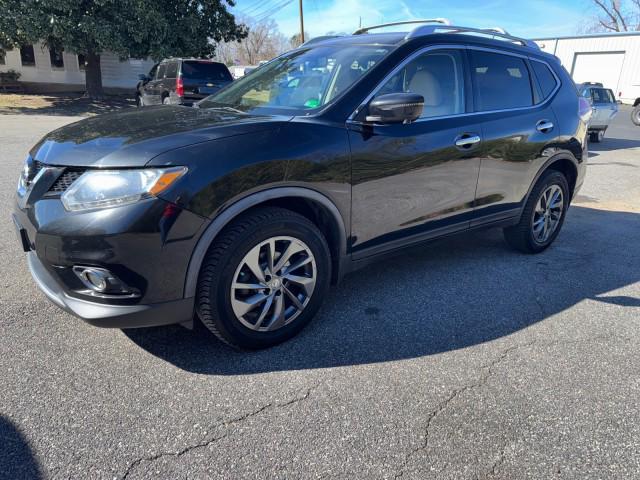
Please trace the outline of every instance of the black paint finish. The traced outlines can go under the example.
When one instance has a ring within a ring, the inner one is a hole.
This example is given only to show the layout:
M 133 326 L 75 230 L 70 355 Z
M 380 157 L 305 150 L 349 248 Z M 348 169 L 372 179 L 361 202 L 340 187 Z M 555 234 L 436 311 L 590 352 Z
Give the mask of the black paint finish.
M 222 109 L 203 109 L 172 106 L 149 107 L 87 119 L 52 132 L 30 150 L 34 160 L 59 167 L 58 175 L 70 168 L 137 168 L 145 166 L 187 166 L 189 172 L 160 196 L 130 206 L 76 213 L 65 211 L 58 195 L 38 195 L 22 208 L 16 205 L 15 218 L 40 262 L 64 296 L 107 305 L 163 305 L 191 297 L 184 285 L 193 285 L 198 266 L 192 260 L 193 250 L 206 251 L 210 237 L 203 232 L 234 205 L 250 208 L 262 198 L 310 215 L 315 221 L 324 222 L 324 232 L 344 228 L 336 240 L 334 266 L 343 274 L 375 255 L 416 242 L 480 226 L 515 221 L 537 177 L 552 164 L 566 172 L 575 193 L 584 180 L 587 127 L 578 116 L 578 98 L 571 79 L 554 57 L 532 49 L 498 41 L 453 34 L 437 34 L 405 41 L 403 35 L 383 34 L 338 38 L 327 42 L 370 43 L 393 46 L 390 53 L 333 103 L 311 116 L 254 115 Z M 485 48 L 513 53 L 549 63 L 562 85 L 547 101 L 531 108 L 483 113 L 474 111 L 474 101 L 468 100 L 465 114 L 440 118 L 425 119 L 408 124 L 378 124 L 363 122 L 368 98 L 376 86 L 406 58 L 423 48 Z M 74 265 L 106 267 L 143 294 L 140 298 L 121 300 L 86 298 L 70 268 Z M 479 135 L 482 141 L 468 148 L 455 147 L 456 138 Z M 535 126 L 543 119 L 555 125 L 550 132 L 540 132 Z M 323 202 L 334 206 L 342 221 L 334 223 Z M 290 194 L 307 190 L 314 195 Z M 139 325 L 150 323 L 148 315 Z M 313 201 L 319 194 L 324 202 Z M 260 195 L 273 190 L 274 195 Z

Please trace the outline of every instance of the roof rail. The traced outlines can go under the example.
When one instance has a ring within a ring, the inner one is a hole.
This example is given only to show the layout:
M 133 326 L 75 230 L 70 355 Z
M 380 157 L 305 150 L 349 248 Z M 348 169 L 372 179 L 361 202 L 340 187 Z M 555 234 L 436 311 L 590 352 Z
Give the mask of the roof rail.
M 468 27 L 454 26 L 450 25 L 426 25 L 420 26 L 414 29 L 406 35 L 405 39 L 410 39 L 426 35 L 437 33 L 470 33 L 488 36 L 492 38 L 520 44 L 520 45 L 539 50 L 539 46 L 533 41 L 518 37 L 512 36 L 503 29 L 499 27 L 495 27 L 486 29 L 479 29 Z
M 414 24 L 429 23 L 436 23 L 444 25 L 451 25 L 451 23 L 448 19 L 444 18 L 435 18 L 433 19 L 426 19 L 406 21 L 396 22 L 377 25 L 366 27 L 361 28 L 352 33 L 354 35 L 358 35 L 367 33 L 371 30 L 378 29 L 386 27 L 402 25 Z

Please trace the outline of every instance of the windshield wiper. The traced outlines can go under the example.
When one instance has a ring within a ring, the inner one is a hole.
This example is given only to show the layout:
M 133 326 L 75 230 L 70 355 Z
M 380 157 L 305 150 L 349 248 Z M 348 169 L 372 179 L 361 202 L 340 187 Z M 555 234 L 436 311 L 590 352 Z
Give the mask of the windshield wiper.
M 248 115 L 247 112 L 245 112 L 235 108 L 227 106 L 220 106 L 216 107 L 211 107 L 215 109 L 220 109 L 229 111 L 242 114 Z

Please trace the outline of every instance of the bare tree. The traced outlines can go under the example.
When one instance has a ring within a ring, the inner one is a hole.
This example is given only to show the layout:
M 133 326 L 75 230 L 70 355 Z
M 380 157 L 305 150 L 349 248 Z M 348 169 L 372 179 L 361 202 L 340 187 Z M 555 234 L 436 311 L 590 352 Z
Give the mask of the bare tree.
M 241 22 L 248 28 L 248 34 L 246 38 L 241 41 L 224 43 L 219 44 L 217 50 L 217 58 L 224 63 L 228 65 L 236 64 L 247 65 L 257 65 L 260 61 L 269 60 L 291 48 L 289 42 L 285 36 L 279 31 L 277 23 L 273 20 L 269 19 L 258 22 L 250 18 L 242 18 Z
M 595 23 L 588 28 L 589 31 L 608 31 L 619 32 L 640 30 L 640 0 L 593 0 L 595 7 L 598 12 L 596 16 Z

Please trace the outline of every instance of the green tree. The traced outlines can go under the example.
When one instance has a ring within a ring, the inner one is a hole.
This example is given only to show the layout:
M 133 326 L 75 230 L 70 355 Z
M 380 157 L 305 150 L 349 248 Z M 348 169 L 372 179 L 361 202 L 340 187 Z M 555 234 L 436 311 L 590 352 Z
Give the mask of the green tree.
M 234 16 L 227 10 L 227 6 L 234 6 L 236 0 L 0 0 L 0 45 L 10 48 L 41 41 L 48 47 L 62 49 L 85 56 L 86 64 L 86 92 L 92 99 L 103 95 L 100 62 L 101 53 L 108 51 L 124 57 L 161 59 L 170 56 L 210 57 L 215 54 L 215 43 L 239 40 L 247 36 L 246 26 L 236 24 Z

